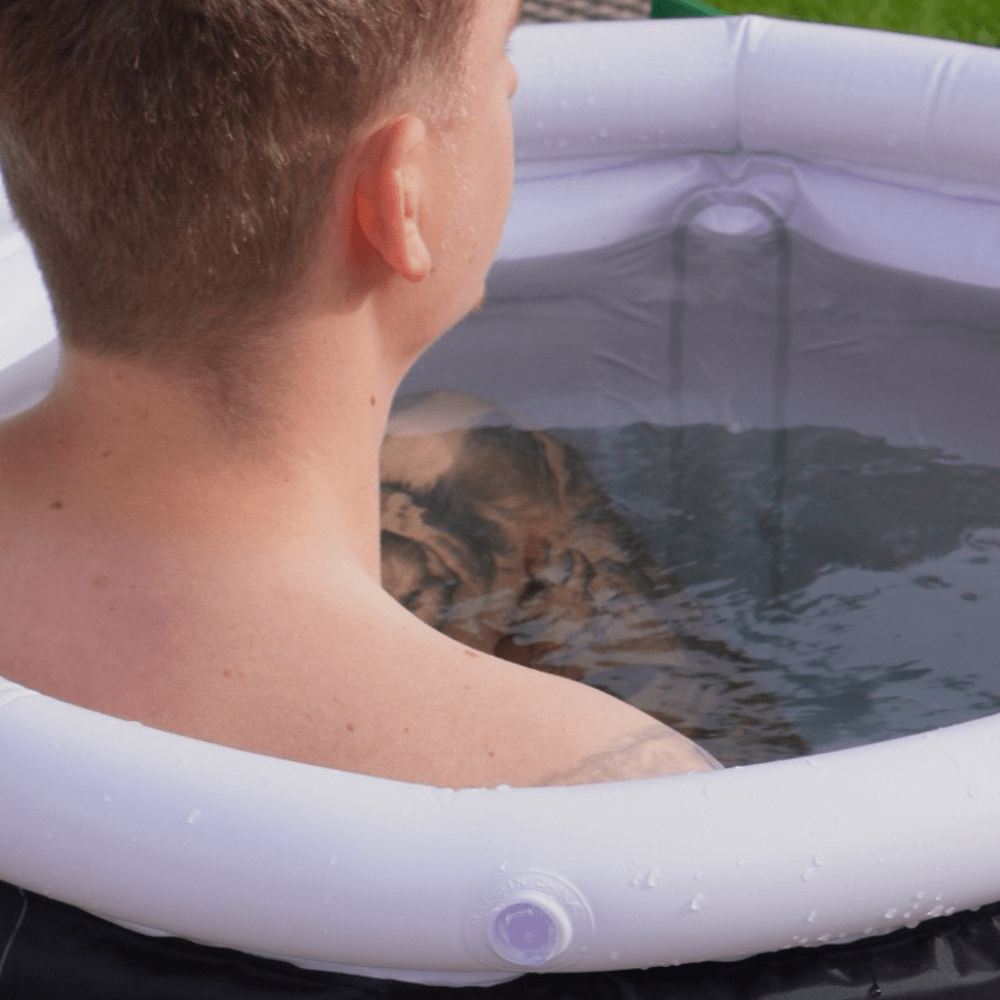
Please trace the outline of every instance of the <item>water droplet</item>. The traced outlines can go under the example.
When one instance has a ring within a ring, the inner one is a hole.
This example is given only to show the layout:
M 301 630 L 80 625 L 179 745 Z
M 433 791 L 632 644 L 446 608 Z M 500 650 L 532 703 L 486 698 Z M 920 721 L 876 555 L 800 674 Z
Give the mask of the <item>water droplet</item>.
M 609 953 L 609 959 L 616 962 L 619 958 L 620 954 L 618 951 L 613 951 Z
M 940 916 L 944 913 L 945 907 L 940 904 L 933 908 L 927 913 L 928 917 L 935 918 Z
M 910 921 L 905 924 L 906 929 L 914 929 L 918 927 L 920 923 L 918 919 L 917 921 Z
M 823 867 L 825 864 L 825 857 L 821 854 L 815 854 L 813 858 L 813 865 L 816 867 Z
M 696 912 L 701 910 L 705 900 L 705 895 L 702 893 L 697 893 L 692 899 L 689 904 L 689 911 Z
M 202 814 L 201 810 L 196 808 L 189 815 L 186 822 L 190 825 L 196 825 L 200 819 Z
M 806 922 L 810 923 L 815 922 L 818 914 L 817 910 L 813 909 L 806 918 Z
M 832 933 L 826 933 L 819 936 L 817 940 L 824 943 L 828 942 L 832 939 L 833 935 Z
M 956 906 L 951 906 L 944 910 L 944 916 L 949 916 L 953 915 L 956 911 Z
M 968 786 L 967 792 L 969 799 L 979 799 L 982 794 L 982 789 L 977 785 L 973 784 Z
M 895 908 L 891 908 L 886 911 L 884 915 L 885 919 L 892 920 L 897 914 L 898 910 Z
M 926 892 L 921 890 L 915 893 L 913 897 L 914 901 L 919 901 L 925 898 Z
M 802 872 L 801 879 L 803 882 L 807 882 L 811 881 L 815 872 L 815 868 L 809 867 Z
M 655 865 L 648 869 L 644 875 L 640 874 L 634 874 L 629 883 L 630 886 L 635 888 L 648 889 L 656 888 L 661 877 L 661 870 Z

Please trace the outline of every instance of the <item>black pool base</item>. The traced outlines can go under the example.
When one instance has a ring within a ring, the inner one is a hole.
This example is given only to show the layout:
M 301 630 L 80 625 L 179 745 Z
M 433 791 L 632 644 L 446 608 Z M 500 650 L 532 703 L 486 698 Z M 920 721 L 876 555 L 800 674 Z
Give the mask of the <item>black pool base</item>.
M 915 929 L 845 945 L 793 949 L 732 963 L 703 963 L 686 967 L 598 973 L 531 975 L 495 987 L 429 987 L 336 974 L 306 971 L 282 962 L 260 959 L 230 950 L 202 946 L 174 938 L 152 938 L 119 927 L 71 907 L 0 882 L 0 1000 L 287 1000 L 298 997 L 322 1000 L 364 1000 L 377 997 L 464 1000 L 873 1000 L 994 1000 L 1000 996 L 1000 902 L 971 912 L 925 922 Z

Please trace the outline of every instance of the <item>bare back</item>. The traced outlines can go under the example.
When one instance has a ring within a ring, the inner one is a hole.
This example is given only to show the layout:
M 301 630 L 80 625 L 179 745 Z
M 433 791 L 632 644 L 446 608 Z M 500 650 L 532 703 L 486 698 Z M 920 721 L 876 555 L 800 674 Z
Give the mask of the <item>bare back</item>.
M 200 739 L 285 758 L 408 781 L 449 786 L 568 784 L 707 769 L 712 762 L 697 746 L 637 710 L 589 688 L 476 652 L 434 631 L 398 605 L 357 567 L 280 566 L 253 554 L 198 553 L 196 549 L 89 532 L 66 499 L 59 508 L 28 510 L 7 494 L 0 508 L 0 675 L 72 703 Z

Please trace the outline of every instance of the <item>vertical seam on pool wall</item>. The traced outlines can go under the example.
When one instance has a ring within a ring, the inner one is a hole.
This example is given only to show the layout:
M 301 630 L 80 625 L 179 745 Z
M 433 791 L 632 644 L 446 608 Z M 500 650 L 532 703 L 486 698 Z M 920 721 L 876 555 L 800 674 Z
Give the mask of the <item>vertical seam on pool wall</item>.
M 22 899 L 22 905 L 20 911 L 13 928 L 0 956 L 0 986 L 2 986 L 3 976 L 4 970 L 14 942 L 20 930 L 26 915 L 28 907 L 28 898 L 23 889 L 18 888 L 17 890 Z

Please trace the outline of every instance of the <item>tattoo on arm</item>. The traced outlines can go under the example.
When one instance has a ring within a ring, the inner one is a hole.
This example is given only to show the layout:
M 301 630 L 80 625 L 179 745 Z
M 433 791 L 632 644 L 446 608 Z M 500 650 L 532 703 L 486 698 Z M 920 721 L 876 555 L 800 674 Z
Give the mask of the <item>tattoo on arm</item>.
M 697 771 L 723 769 L 723 765 L 697 744 L 664 725 L 655 724 L 620 739 L 603 751 L 585 757 L 573 768 L 545 776 L 537 782 L 537 786 L 560 786 L 609 782 Z

